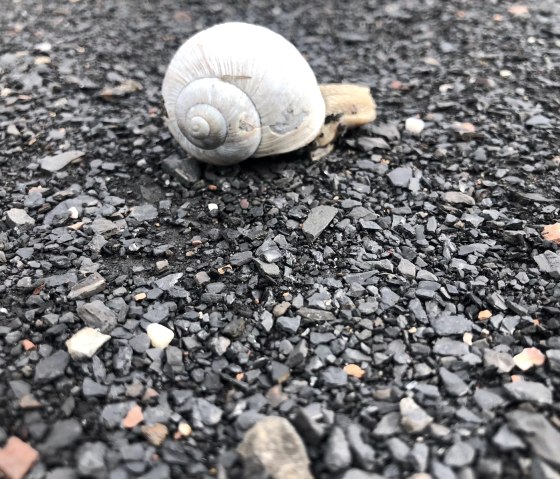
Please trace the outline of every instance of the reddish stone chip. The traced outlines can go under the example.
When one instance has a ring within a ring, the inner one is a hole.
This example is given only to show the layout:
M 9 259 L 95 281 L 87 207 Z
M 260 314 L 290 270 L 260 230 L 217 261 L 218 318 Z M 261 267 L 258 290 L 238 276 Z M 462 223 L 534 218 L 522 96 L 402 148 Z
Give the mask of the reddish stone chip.
M 0 449 L 0 472 L 8 479 L 23 479 L 27 473 L 36 463 L 39 459 L 39 453 L 28 444 L 24 442 L 16 436 L 12 436 L 8 440 L 4 448 Z

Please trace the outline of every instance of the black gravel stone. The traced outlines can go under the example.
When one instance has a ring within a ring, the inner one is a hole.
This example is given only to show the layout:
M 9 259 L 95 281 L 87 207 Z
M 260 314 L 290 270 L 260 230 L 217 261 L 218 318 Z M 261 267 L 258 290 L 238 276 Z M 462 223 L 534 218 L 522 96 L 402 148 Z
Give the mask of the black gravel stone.
M 374 467 L 375 455 L 376 457 L 375 451 L 369 444 L 364 441 L 361 428 L 356 424 L 351 424 L 347 429 L 346 434 L 350 448 L 354 456 L 354 458 L 357 464 L 364 469 L 370 470 Z
M 448 466 L 457 467 L 464 467 L 471 464 L 474 460 L 475 456 L 475 450 L 469 443 L 465 442 L 455 442 L 446 452 L 444 457 L 444 461 Z
M 46 358 L 40 360 L 35 369 L 34 382 L 39 384 L 52 381 L 64 375 L 65 370 L 69 363 L 71 357 L 64 351 L 59 350 Z
M 431 320 L 431 324 L 438 335 L 444 336 L 457 335 L 472 331 L 472 322 L 463 316 L 443 315 Z
M 87 477 L 102 478 L 107 476 L 107 470 L 105 464 L 106 445 L 102 442 L 87 442 L 80 446 L 78 450 L 76 459 L 78 471 L 81 476 Z
M 542 414 L 521 410 L 515 410 L 506 415 L 510 426 L 513 430 L 522 433 L 529 434 L 524 439 L 529 443 L 535 454 L 557 467 L 560 466 L 560 459 L 557 454 L 556 441 L 560 440 L 560 433 Z
M 58 452 L 72 445 L 82 437 L 83 429 L 80 423 L 75 419 L 66 419 L 55 422 L 49 432 L 44 442 L 41 443 L 39 447 L 41 454 L 47 457 L 53 457 Z
M 324 456 L 325 465 L 329 471 L 334 472 L 347 469 L 352 464 L 352 456 L 349 444 L 341 427 L 336 426 L 332 428 L 327 441 Z
M 462 396 L 466 394 L 469 390 L 468 385 L 456 374 L 450 371 L 445 368 L 440 368 L 439 371 L 440 377 L 447 392 L 454 396 Z
M 316 207 L 310 211 L 309 215 L 303 224 L 303 232 L 308 239 L 312 241 L 316 239 L 331 222 L 338 212 L 338 209 L 331 206 L 323 205 Z
M 96 300 L 82 305 L 77 309 L 77 313 L 87 326 L 97 329 L 104 333 L 107 333 L 113 330 L 117 325 L 117 315 L 100 300 Z
M 408 186 L 412 177 L 412 169 L 409 167 L 400 167 L 393 170 L 387 174 L 388 179 L 389 179 L 393 186 L 405 188 Z
M 507 384 L 504 387 L 507 393 L 514 399 L 518 401 L 524 401 L 533 402 L 537 404 L 552 404 L 553 400 L 552 391 L 543 384 L 531 381 L 519 381 Z

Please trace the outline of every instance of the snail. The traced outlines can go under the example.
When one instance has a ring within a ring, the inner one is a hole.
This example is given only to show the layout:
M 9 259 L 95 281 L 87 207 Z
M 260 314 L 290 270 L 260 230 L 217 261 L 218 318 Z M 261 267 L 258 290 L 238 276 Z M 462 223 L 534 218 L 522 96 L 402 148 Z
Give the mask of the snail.
M 199 161 L 217 165 L 232 165 L 252 157 L 263 157 L 291 152 L 313 143 L 316 147 L 327 151 L 341 129 L 360 125 L 376 119 L 375 103 L 368 87 L 355 85 L 318 85 L 314 72 L 296 47 L 282 36 L 264 27 L 240 22 L 218 24 L 194 35 L 183 44 L 172 58 L 163 80 L 162 93 L 168 118 L 167 124 L 173 136 L 184 150 Z

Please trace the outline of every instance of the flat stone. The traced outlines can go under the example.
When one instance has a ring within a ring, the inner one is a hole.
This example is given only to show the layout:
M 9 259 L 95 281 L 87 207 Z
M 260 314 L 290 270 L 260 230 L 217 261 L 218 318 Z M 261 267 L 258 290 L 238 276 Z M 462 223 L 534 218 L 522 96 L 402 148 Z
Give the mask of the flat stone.
M 8 479 L 23 479 L 26 475 L 39 460 L 39 453 L 27 443 L 15 436 L 11 436 L 7 441 L 3 448 L 0 449 L 0 472 Z
M 142 409 L 138 404 L 134 404 L 128 411 L 125 417 L 123 418 L 121 423 L 123 427 L 127 429 L 131 429 L 135 427 L 141 423 L 144 419 L 144 415 Z
M 162 161 L 162 169 L 170 175 L 183 186 L 188 187 L 192 186 L 196 182 L 201 179 L 202 175 L 201 167 L 199 162 L 189 156 L 181 157 L 177 155 L 171 155 Z
M 519 436 L 512 432 L 508 425 L 504 424 L 500 428 L 498 432 L 496 433 L 492 439 L 492 442 L 503 451 L 508 451 L 516 449 L 523 449 L 526 447 L 524 442 L 519 438 Z
M 111 339 L 112 336 L 106 335 L 95 329 L 87 327 L 80 330 L 65 342 L 70 356 L 75 360 L 90 358 L 108 341 Z
M 513 357 L 514 364 L 523 371 L 526 371 L 536 366 L 542 366 L 545 361 L 545 356 L 538 348 L 532 347 L 530 348 L 524 348 L 521 353 L 518 354 Z
M 312 241 L 316 239 L 333 220 L 338 212 L 338 209 L 334 207 L 326 205 L 321 205 L 312 209 L 304 223 L 302 229 L 304 234 L 308 240 Z
M 439 370 L 440 377 L 447 392 L 454 396 L 462 396 L 466 394 L 469 390 L 468 385 L 456 374 L 452 372 L 447 369 L 442 367 Z
M 371 470 L 374 466 L 375 456 L 375 451 L 371 445 L 362 438 L 362 428 L 357 424 L 354 423 L 349 425 L 346 431 L 348 441 L 357 465 L 367 470 Z
M 158 213 L 157 209 L 154 205 L 148 204 L 144 204 L 146 205 L 141 205 L 132 207 L 129 214 L 128 218 L 131 218 L 139 222 L 148 221 L 158 218 Z
M 109 236 L 117 232 L 122 229 L 118 223 L 112 221 L 105 218 L 95 218 L 91 224 L 90 227 L 93 232 L 98 235 L 105 235 Z
M 474 398 L 481 409 L 488 411 L 495 409 L 503 405 L 505 401 L 501 396 L 489 390 L 481 388 L 475 389 Z
M 244 468 L 242 478 L 251 479 L 258 477 L 268 477 L 272 479 L 310 479 L 314 478 L 309 470 L 309 459 L 303 442 L 290 422 L 282 417 L 270 416 L 260 420 L 250 429 L 246 432 L 242 442 L 237 449 L 243 460 Z
M 444 459 L 445 464 L 449 466 L 456 467 L 464 467 L 470 465 L 474 461 L 475 455 L 475 450 L 468 442 L 459 441 L 450 447 L 445 454 Z
M 161 445 L 167 437 L 169 432 L 167 426 L 158 422 L 153 424 L 145 425 L 140 428 L 142 433 L 149 443 L 157 447 Z
M 80 446 L 76 454 L 77 469 L 81 477 L 96 478 L 100 479 L 107 476 L 107 472 L 105 464 L 105 457 L 107 446 L 102 442 L 87 442 Z
M 549 349 L 546 353 L 546 357 L 549 363 L 550 369 L 555 372 L 558 373 L 560 372 L 560 349 Z
M 293 317 L 285 316 L 280 316 L 276 322 L 276 326 L 285 331 L 292 334 L 295 334 L 299 328 L 301 321 L 301 317 L 297 316 Z
M 86 303 L 77 308 L 77 312 L 79 316 L 86 324 L 92 328 L 98 329 L 103 333 L 107 333 L 113 330 L 117 325 L 117 315 L 100 300 L 95 300 L 89 303 Z
M 104 406 L 101 413 L 101 420 L 104 425 L 109 428 L 115 428 L 121 425 L 122 421 L 133 407 L 137 406 L 135 402 L 128 401 L 109 404 Z
M 558 453 L 558 444 L 560 444 L 560 432 L 548 420 L 545 416 L 539 413 L 534 413 L 522 410 L 517 410 L 506 414 L 510 427 L 515 431 L 525 434 L 524 438 L 530 445 L 536 455 L 556 466 L 560 466 L 560 456 Z
M 6 219 L 9 226 L 14 227 L 22 227 L 24 228 L 33 226 L 35 224 L 35 220 L 30 216 L 29 216 L 25 210 L 17 208 L 10 208 L 6 213 Z
M 510 372 L 515 366 L 512 356 L 504 352 L 496 351 L 492 349 L 487 348 L 483 350 L 483 358 L 485 367 L 492 367 L 496 368 L 500 371 L 506 373 Z
M 454 191 L 444 192 L 443 200 L 447 202 L 453 204 L 458 204 L 472 206 L 476 204 L 474 198 L 464 193 Z
M 89 377 L 85 377 L 82 386 L 82 392 L 85 397 L 101 397 L 106 396 L 108 391 L 108 387 L 98 383 L 94 381 Z
M 383 310 L 389 309 L 396 305 L 400 299 L 400 296 L 394 292 L 394 291 L 387 287 L 380 288 L 380 302 Z
M 410 433 L 420 433 L 433 422 L 433 417 L 429 416 L 411 397 L 406 397 L 400 400 L 399 407 L 400 405 L 401 422 L 402 426 Z
M 74 446 L 78 439 L 82 439 L 83 429 L 79 421 L 73 418 L 55 422 L 52 426 L 46 439 L 38 448 L 42 456 L 49 457 L 70 446 Z
M 257 259 L 253 259 L 257 265 L 259 269 L 264 275 L 272 277 L 279 277 L 280 275 L 280 268 L 274 263 L 267 263 L 263 261 Z
M 58 467 L 53 469 L 46 474 L 45 479 L 78 479 L 78 475 L 74 468 L 66 467 Z
M 330 366 L 324 370 L 321 376 L 323 380 L 326 387 L 338 387 L 346 385 L 348 380 L 348 376 L 346 372 L 340 367 Z
M 203 285 L 210 282 L 211 280 L 210 276 L 205 271 L 201 271 L 195 274 L 195 280 L 198 285 Z
M 39 164 L 42 169 L 51 172 L 55 172 L 61 170 L 69 164 L 83 157 L 85 154 L 84 152 L 77 150 L 72 150 L 55 155 L 49 156 L 44 157 L 39 160 Z
M 233 266 L 242 266 L 251 262 L 253 258 L 253 253 L 250 251 L 245 251 L 243 252 L 235 253 L 230 256 L 230 264 Z
M 382 416 L 380 420 L 375 427 L 373 431 L 373 435 L 377 437 L 385 437 L 394 435 L 401 431 L 400 422 L 401 416 L 398 411 L 393 411 Z
M 469 353 L 469 349 L 468 345 L 461 341 L 453 340 L 447 337 L 443 337 L 437 339 L 434 344 L 432 349 L 435 354 L 443 356 L 463 356 Z
M 223 356 L 227 351 L 231 344 L 231 340 L 224 336 L 214 336 L 209 342 L 209 346 L 216 356 Z
M 141 354 L 145 353 L 150 346 L 150 340 L 149 336 L 145 333 L 140 333 L 133 337 L 129 342 L 130 347 L 137 353 Z
M 442 315 L 435 318 L 431 319 L 430 323 L 438 335 L 446 336 L 463 334 L 472 330 L 473 323 L 463 315 Z
M 335 315 L 331 312 L 318 309 L 303 307 L 298 310 L 298 314 L 304 318 L 310 321 L 316 322 L 335 321 Z
M 504 388 L 509 395 L 514 399 L 518 401 L 526 401 L 538 404 L 552 404 L 553 400 L 552 391 L 542 383 L 530 381 L 517 381 L 511 383 L 505 384 Z
M 342 429 L 338 426 L 334 426 L 331 431 L 326 444 L 324 458 L 324 462 L 329 471 L 334 472 L 346 469 L 352 464 L 352 456 L 349 444 Z
M 551 120 L 543 115 L 539 114 L 538 114 L 529 118 L 525 123 L 528 126 L 539 127 L 543 127 L 547 128 L 551 126 Z
M 398 167 L 387 174 L 388 179 L 389 179 L 393 186 L 404 188 L 407 188 L 412 178 L 413 172 L 412 168 L 408 167 Z
M 49 356 L 39 361 L 35 369 L 34 381 L 40 384 L 52 381 L 64 375 L 65 370 L 69 363 L 70 357 L 65 351 L 60 350 Z
M 194 401 L 192 416 L 193 426 L 198 428 L 204 425 L 209 426 L 213 426 L 217 424 L 221 421 L 223 413 L 222 409 L 203 398 L 199 398 Z
M 90 297 L 103 291 L 106 286 L 106 282 L 104 278 L 98 273 L 94 272 L 72 287 L 68 295 L 68 299 L 85 299 Z
M 379 475 L 375 473 L 368 472 L 357 468 L 352 468 L 345 472 L 341 479 L 384 479 L 384 476 Z M 411 479 L 415 479 L 412 476 Z
M 173 273 L 160 278 L 154 282 L 155 286 L 156 286 L 163 291 L 169 291 L 176 287 L 176 285 L 181 278 L 183 277 L 184 273 Z
M 410 261 L 404 258 L 402 259 L 401 259 L 397 268 L 399 272 L 400 273 L 405 276 L 410 278 L 414 278 L 416 275 L 416 266 Z
M 379 138 L 375 137 L 375 138 L 366 137 L 362 137 L 358 138 L 357 143 L 365 152 L 370 151 L 374 149 L 390 150 L 390 146 L 383 138 Z
M 550 274 L 550 276 L 556 279 L 560 279 L 560 255 L 549 250 L 546 250 L 543 254 L 537 255 L 533 258 L 537 264 L 538 267 L 541 272 Z

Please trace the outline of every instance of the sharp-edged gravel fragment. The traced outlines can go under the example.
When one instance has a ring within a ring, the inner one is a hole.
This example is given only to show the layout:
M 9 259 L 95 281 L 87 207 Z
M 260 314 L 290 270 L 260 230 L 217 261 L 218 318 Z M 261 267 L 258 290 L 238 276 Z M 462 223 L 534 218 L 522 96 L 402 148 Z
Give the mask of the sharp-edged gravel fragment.
M 34 381 L 39 384 L 49 382 L 59 378 L 64 375 L 65 370 L 69 363 L 70 357 L 65 351 L 60 350 L 55 352 L 51 355 L 40 360 L 35 369 Z
M 543 384 L 541 383 L 530 381 L 525 381 L 518 381 L 507 384 L 504 387 L 508 394 L 514 399 L 518 401 L 526 401 L 538 404 L 552 404 L 553 400 L 553 395 L 551 390 Z
M 98 272 L 94 272 L 88 276 L 71 288 L 67 298 L 77 300 L 81 299 L 85 299 L 95 295 L 101 292 L 105 289 L 106 285 L 106 280 Z
M 76 311 L 85 324 L 92 328 L 98 329 L 103 333 L 110 333 L 117 325 L 117 315 L 100 300 L 96 300 L 82 305 Z
M 404 188 L 407 188 L 412 178 L 413 173 L 412 168 L 408 167 L 400 167 L 393 170 L 387 174 L 387 176 L 393 186 Z
M 35 220 L 24 210 L 19 208 L 10 208 L 6 213 L 6 219 L 8 224 L 12 227 L 27 228 L 31 227 L 35 224 Z
M 105 343 L 111 339 L 111 336 L 104 334 L 97 330 L 89 327 L 87 327 L 80 330 L 65 342 L 68 352 L 73 359 L 78 360 L 78 359 L 91 358 Z
M 433 421 L 435 419 L 429 415 L 415 402 L 413 398 L 408 397 L 401 399 L 399 404 L 401 417 L 401 425 L 410 433 L 420 433 L 426 429 Z
M 320 205 L 311 210 L 306 220 L 304 221 L 302 229 L 305 236 L 312 241 L 318 238 L 321 233 L 326 229 L 335 217 L 338 212 L 338 209 L 334 207 L 326 205 Z
M 69 164 L 81 158 L 86 154 L 82 151 L 76 150 L 71 150 L 73 151 L 68 151 L 51 156 L 47 156 L 40 159 L 39 163 L 42 169 L 51 172 L 56 172 L 63 169 Z

